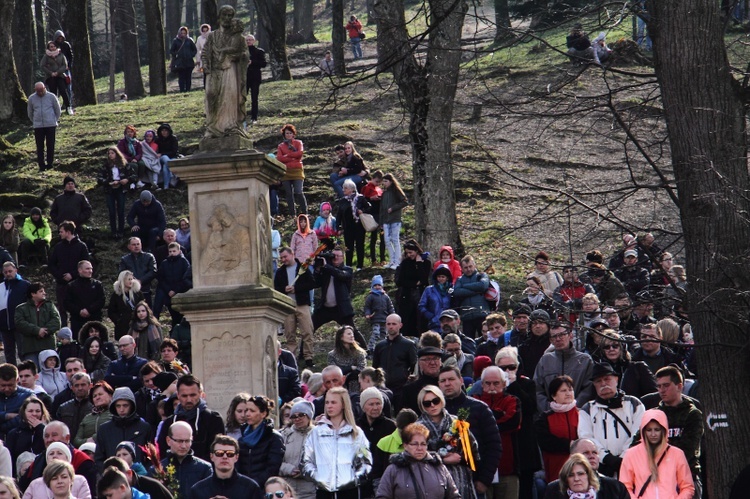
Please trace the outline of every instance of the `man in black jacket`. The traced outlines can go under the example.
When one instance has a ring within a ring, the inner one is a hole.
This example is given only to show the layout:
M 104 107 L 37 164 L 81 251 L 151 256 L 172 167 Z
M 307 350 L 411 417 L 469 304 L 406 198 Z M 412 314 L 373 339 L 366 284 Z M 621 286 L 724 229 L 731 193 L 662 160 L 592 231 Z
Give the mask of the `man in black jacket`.
M 262 81 L 262 68 L 266 67 L 266 62 L 265 51 L 255 46 L 256 38 L 252 35 L 247 35 L 246 41 L 248 48 L 250 60 L 247 69 L 246 79 L 247 92 L 250 93 L 251 101 L 251 120 L 253 124 L 257 123 L 258 117 L 258 104 L 259 88 Z
M 331 321 L 335 321 L 340 325 L 348 325 L 354 328 L 355 339 L 363 349 L 367 349 L 367 344 L 363 337 L 354 324 L 354 311 L 350 296 L 353 273 L 352 268 L 344 265 L 344 251 L 340 246 L 336 246 L 332 252 L 332 258 L 322 263 L 319 259 L 316 263 L 314 275 L 317 287 L 321 288 L 321 301 L 315 308 L 312 318 L 314 330 Z
M 29 281 L 19 278 L 15 262 L 9 261 L 4 263 L 2 268 L 4 280 L 0 285 L 0 330 L 2 337 L 6 362 L 17 365 L 16 345 L 15 310 L 17 306 L 25 302 Z
M 128 241 L 128 245 L 129 253 L 123 256 L 120 261 L 118 272 L 126 270 L 133 272 L 135 278 L 139 280 L 141 284 L 141 290 L 147 303 L 151 306 L 152 300 L 151 285 L 156 276 L 157 268 L 155 257 L 150 253 L 142 251 L 142 242 L 140 238 L 136 237 L 131 237 Z
M 90 219 L 92 212 L 92 208 L 88 200 L 84 194 L 76 191 L 77 185 L 74 178 L 68 175 L 63 179 L 63 192 L 55 198 L 50 210 L 50 217 L 53 222 L 58 225 L 67 220 L 74 222 L 80 236 L 83 224 Z
M 386 319 L 386 339 L 382 340 L 376 344 L 373 355 L 373 367 L 383 369 L 386 374 L 386 385 L 398 399 L 393 401 L 396 406 L 400 407 L 400 390 L 407 382 L 410 374 L 413 370 L 417 360 L 417 348 L 414 342 L 404 337 L 400 332 L 403 325 L 400 316 L 396 314 L 391 314 Z
M 484 402 L 467 396 L 462 390 L 463 382 L 461 374 L 455 366 L 446 366 L 440 369 L 438 384 L 446 399 L 446 410 L 453 415 L 458 415 L 459 409 L 469 409 L 468 420 L 470 430 L 478 443 L 480 459 L 476 466 L 474 477 L 475 486 L 477 493 L 484 494 L 491 484 L 502 454 L 502 446 L 498 426 L 491 410 Z
M 239 444 L 234 438 L 219 434 L 214 440 L 211 446 L 210 460 L 213 464 L 213 475 L 198 482 L 190 490 L 188 499 L 199 499 L 219 497 L 234 498 L 261 499 L 263 495 L 261 488 L 254 480 L 236 472 L 235 467 L 239 459 Z
M 77 265 L 78 277 L 67 285 L 67 293 L 64 304 L 65 308 L 70 314 L 71 330 L 77 335 L 85 323 L 92 320 L 101 321 L 103 316 L 102 312 L 105 306 L 106 298 L 102 284 L 99 280 L 93 279 L 93 265 L 87 260 L 82 260 Z
M 153 253 L 156 244 L 162 235 L 166 227 L 166 215 L 162 204 L 154 198 L 150 191 L 144 189 L 141 193 L 138 201 L 134 202 L 127 216 L 127 221 L 131 229 L 132 235 L 140 238 L 148 251 Z
M 166 455 L 168 446 L 166 440 L 170 426 L 176 422 L 183 421 L 191 427 L 193 432 L 193 438 L 191 448 L 197 458 L 209 460 L 210 446 L 216 436 L 225 432 L 222 418 L 218 412 L 208 409 L 205 402 L 201 399 L 202 387 L 201 382 L 192 375 L 186 375 L 179 378 L 177 382 L 177 396 L 179 403 L 175 411 L 174 415 L 164 420 L 158 442 L 162 456 Z
M 60 314 L 62 327 L 68 325 L 68 318 L 65 303 L 68 291 L 68 284 L 78 277 L 78 263 L 84 260 L 89 260 L 90 256 L 87 246 L 76 235 L 76 224 L 70 221 L 64 221 L 59 226 L 58 232 L 61 240 L 51 251 L 48 261 L 48 270 L 56 279 L 56 306 Z
M 168 245 L 169 255 L 160 265 L 157 272 L 158 282 L 153 312 L 155 317 L 158 319 L 161 313 L 163 306 L 166 306 L 170 314 L 172 320 L 172 324 L 178 324 L 182 321 L 183 315 L 171 307 L 171 299 L 177 294 L 186 292 L 193 287 L 191 265 L 182 254 L 180 244 L 174 241 Z
M 442 360 L 444 352 L 439 348 L 435 347 L 423 347 L 417 351 L 419 374 L 417 378 L 403 386 L 399 393 L 401 394 L 400 399 L 397 394 L 394 402 L 397 412 L 403 408 L 407 408 L 412 410 L 419 414 L 421 410 L 417 401 L 419 393 L 424 386 L 429 385 L 438 385 L 438 377 L 442 364 Z
M 315 281 L 310 271 L 306 269 L 300 271 L 301 263 L 295 259 L 293 251 L 290 247 L 284 247 L 279 250 L 279 258 L 281 265 L 277 270 L 274 276 L 274 289 L 291 297 L 295 302 L 296 306 L 295 311 L 287 316 L 284 323 L 284 333 L 287 349 L 295 355 L 298 344 L 297 329 L 299 328 L 302 340 L 300 357 L 305 359 L 306 367 L 312 368 L 314 347 L 313 338 L 313 325 L 311 313 L 310 291 L 315 288 Z
M 100 474 L 104 469 L 104 460 L 115 455 L 119 442 L 131 442 L 135 444 L 136 460 L 140 461 L 142 457 L 141 447 L 152 441 L 152 427 L 136 413 L 136 404 L 133 392 L 127 386 L 115 389 L 109 409 L 113 419 L 101 425 L 97 433 L 97 443 L 95 453 L 95 461 Z
M 80 424 L 85 416 L 91 412 L 93 405 L 89 396 L 91 385 L 91 380 L 89 375 L 84 372 L 76 372 L 69 381 L 73 394 L 73 398 L 60 405 L 55 414 L 54 418 L 65 423 L 68 427 L 73 435 L 77 434 Z

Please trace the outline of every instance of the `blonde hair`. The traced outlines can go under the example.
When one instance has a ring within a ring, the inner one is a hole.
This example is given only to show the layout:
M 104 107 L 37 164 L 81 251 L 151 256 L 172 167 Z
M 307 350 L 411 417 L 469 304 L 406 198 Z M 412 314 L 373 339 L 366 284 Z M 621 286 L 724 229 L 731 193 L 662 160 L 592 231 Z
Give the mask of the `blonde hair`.
M 658 484 L 658 471 L 657 456 L 661 455 L 661 453 L 667 451 L 667 429 L 662 426 L 656 419 L 652 419 L 643 426 L 641 433 L 641 438 L 647 452 L 648 464 L 654 484 Z M 651 444 L 645 436 L 645 432 L 646 428 L 652 421 L 657 423 L 662 429 L 661 441 L 657 444 Z
M 353 439 L 357 437 L 360 431 L 356 423 L 352 408 L 351 401 L 348 391 L 342 387 L 335 387 L 327 391 L 326 397 L 330 394 L 337 395 L 341 398 L 343 409 L 343 417 L 346 423 L 348 423 L 352 428 Z
M 135 294 L 141 290 L 141 284 L 139 280 L 135 278 L 133 272 L 127 270 L 123 270 L 118 276 L 117 280 L 113 286 L 115 293 L 122 296 L 123 301 L 127 300 L 126 299 L 125 292 L 125 281 L 128 276 L 133 276 L 133 282 L 127 297 L 131 302 L 135 302 Z
M 595 473 L 588 460 L 583 454 L 577 453 L 573 453 L 570 457 L 562 466 L 559 477 L 559 484 L 561 492 L 565 495 L 569 487 L 568 484 L 568 478 L 576 465 L 582 466 L 586 471 L 588 478 L 589 486 L 594 488 L 594 490 L 599 491 L 600 487 L 600 483 L 597 474 Z
M 673 320 L 669 318 L 665 318 L 657 322 L 657 329 L 660 330 L 663 341 L 670 344 L 675 343 L 680 339 L 680 326 Z

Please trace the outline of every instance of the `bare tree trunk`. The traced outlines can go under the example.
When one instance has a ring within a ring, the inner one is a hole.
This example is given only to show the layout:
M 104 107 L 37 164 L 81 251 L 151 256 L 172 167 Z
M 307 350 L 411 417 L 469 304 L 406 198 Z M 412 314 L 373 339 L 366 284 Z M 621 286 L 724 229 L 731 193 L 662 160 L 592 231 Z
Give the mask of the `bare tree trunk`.
M 268 50 L 270 66 L 273 80 L 292 80 L 292 78 L 287 56 L 286 45 L 286 0 L 256 0 L 256 5 L 258 12 L 258 19 L 265 29 L 269 36 L 268 42 L 269 46 Z
M 141 98 L 145 96 L 145 91 L 140 66 L 140 59 L 138 43 L 138 37 L 134 5 L 133 0 L 110 0 L 116 3 L 116 12 L 115 16 L 118 36 L 122 59 L 122 67 L 124 75 L 125 91 L 130 99 L 137 98 Z
M 315 43 L 317 40 L 314 34 L 314 8 L 315 4 L 314 0 L 304 0 L 303 5 L 302 21 L 300 31 L 300 36 L 305 43 Z
M 195 31 L 198 27 L 199 23 L 198 14 L 198 0 L 185 0 L 185 24 L 191 31 Z
M 36 58 L 38 63 L 45 51 L 47 39 L 46 40 L 45 23 L 45 13 L 42 0 L 34 0 L 34 9 L 35 25 L 37 53 L 38 57 Z
M 176 36 L 181 25 L 182 15 L 183 0 L 166 0 L 166 4 L 165 25 L 166 29 L 165 36 L 165 48 L 167 51 L 171 41 Z
M 27 95 L 33 91 L 34 83 L 34 62 L 36 58 L 33 56 L 34 52 L 34 33 L 32 21 L 32 10 L 30 1 L 19 0 L 15 2 L 15 10 L 13 18 L 12 29 L 13 53 L 19 80 L 24 93 Z
M 512 37 L 512 33 L 508 31 L 511 26 L 508 0 L 494 0 L 495 16 L 496 27 L 495 42 L 498 43 Z
M 13 53 L 12 29 L 0 30 L 0 53 L 7 55 L 0 58 L 0 122 L 13 118 L 26 119 L 26 98 L 21 88 L 13 56 L 6 56 Z M 8 20 L 13 18 L 15 7 L 15 0 L 0 0 L 0 19 Z
M 246 27 L 248 33 L 256 33 L 256 11 L 255 4 L 254 0 L 247 0 L 247 5 L 249 21 Z
M 409 135 L 411 140 L 417 238 L 428 251 L 436 252 L 442 244 L 450 244 L 457 248 L 461 247 L 456 218 L 451 147 L 451 122 L 460 62 L 460 38 L 467 6 L 462 0 L 430 0 L 431 28 L 439 24 L 439 28 L 432 30 L 429 36 L 426 64 L 423 68 L 415 58 L 406 28 L 403 3 L 396 0 L 381 0 L 374 5 L 378 26 L 378 38 L 379 70 L 392 70 L 410 117 Z
M 293 12 L 292 16 L 293 20 L 292 32 L 289 39 L 292 43 L 301 43 L 300 33 L 302 28 L 303 18 L 303 6 L 306 0 L 293 0 Z
M 61 0 L 46 0 L 47 30 L 46 35 L 46 41 L 53 40 L 53 35 L 56 30 L 64 29 L 62 27 L 62 20 L 63 18 L 62 11 L 64 7 Z
M 143 0 L 144 6 L 148 44 L 149 68 L 149 92 L 151 96 L 158 95 L 166 95 L 167 91 L 166 58 L 165 59 L 166 50 L 164 44 L 164 34 L 162 22 L 162 15 L 159 0 Z
M 748 320 L 750 280 L 750 223 L 747 215 L 750 211 L 750 176 L 748 172 L 745 91 L 734 78 L 723 39 L 723 27 L 718 2 L 699 0 L 647 0 L 647 8 L 652 17 L 649 28 L 653 43 L 655 69 L 659 81 L 669 137 L 684 236 L 689 283 L 687 301 L 696 343 L 702 346 L 696 350 L 701 371 L 701 400 L 708 425 L 705 438 L 708 473 L 708 498 L 728 498 L 731 485 L 743 467 L 750 452 L 750 435 L 746 418 L 750 410 L 750 368 L 745 349 L 748 339 Z M 726 415 L 726 426 L 711 425 L 712 414 L 714 423 L 719 415 Z
M 346 41 L 346 33 L 344 19 L 344 0 L 333 0 L 331 8 L 332 10 L 332 55 L 334 59 L 334 66 L 336 74 L 341 75 L 346 74 L 346 67 L 344 57 L 344 53 Z
M 109 0 L 110 37 L 109 41 L 110 45 L 109 76 L 109 90 L 108 95 L 110 102 L 115 102 L 115 97 L 116 57 L 117 51 L 117 35 L 116 22 L 115 20 L 116 0 Z
M 203 22 L 207 23 L 212 26 L 212 29 L 218 29 L 218 5 L 216 0 L 201 0 L 201 13 Z
M 68 0 L 63 20 L 66 28 L 66 36 L 74 51 L 74 65 L 71 69 L 75 91 L 76 106 L 91 105 L 97 105 L 97 98 L 93 72 L 88 13 L 87 5 L 90 0 Z

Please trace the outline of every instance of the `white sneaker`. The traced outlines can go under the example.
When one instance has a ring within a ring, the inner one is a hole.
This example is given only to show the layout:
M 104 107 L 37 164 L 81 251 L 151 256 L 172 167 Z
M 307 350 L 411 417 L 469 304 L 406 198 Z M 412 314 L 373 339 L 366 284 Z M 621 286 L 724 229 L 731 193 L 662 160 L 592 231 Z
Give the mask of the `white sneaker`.
M 74 115 L 74 111 L 72 107 L 68 107 L 67 110 L 68 115 Z
M 136 184 L 136 188 L 140 188 L 139 189 L 144 187 L 145 185 L 142 181 L 138 181 Z

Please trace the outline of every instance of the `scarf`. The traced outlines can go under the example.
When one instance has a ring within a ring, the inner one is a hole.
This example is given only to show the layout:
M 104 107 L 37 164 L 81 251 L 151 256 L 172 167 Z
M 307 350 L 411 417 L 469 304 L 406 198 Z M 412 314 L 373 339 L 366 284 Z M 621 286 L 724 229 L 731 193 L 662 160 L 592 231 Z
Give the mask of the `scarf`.
M 560 404 L 554 401 L 550 402 L 550 408 L 556 413 L 564 413 L 570 411 L 576 407 L 576 402 L 574 401 L 570 403 L 566 404 Z
M 544 295 L 542 292 L 539 293 L 535 295 L 527 294 L 527 298 L 530 304 L 535 306 L 540 304 L 543 301 Z
M 355 222 L 359 222 L 359 216 L 357 212 L 357 198 L 358 196 L 356 192 L 352 194 L 344 197 L 346 198 L 344 199 L 348 200 L 351 206 L 352 214 L 353 217 Z
M 129 155 L 135 157 L 136 153 L 134 145 L 136 143 L 136 139 L 135 138 L 131 138 L 126 136 L 125 138 L 127 143 Z
M 190 410 L 185 410 L 180 403 L 176 408 L 173 421 L 178 421 L 178 416 L 180 421 L 189 421 L 195 419 L 195 431 L 194 433 L 198 431 L 199 416 L 199 412 L 206 409 L 206 402 L 202 399 L 197 406 Z
M 251 425 L 248 424 L 244 430 L 241 437 L 240 436 L 240 441 L 244 443 L 252 449 L 259 441 L 265 432 L 266 426 L 265 422 L 261 422 L 256 429 L 252 429 Z
M 448 294 L 448 290 L 452 287 L 451 286 L 450 280 L 447 280 L 444 284 L 437 283 L 433 286 L 437 289 L 441 296 L 445 296 Z
M 162 338 L 157 327 L 146 320 L 142 321 L 136 320 L 131 323 L 131 328 L 135 334 L 132 336 L 137 340 L 141 334 L 146 334 L 147 340 L 149 343 L 156 342 L 156 341 L 160 342 Z
M 293 146 L 292 141 L 293 140 L 291 140 L 286 139 L 282 142 L 285 143 L 290 151 L 295 152 L 298 150 Z
M 381 289 L 379 289 L 371 288 L 371 294 L 376 295 L 381 295 L 385 292 Z
M 58 48 L 53 51 L 48 49 L 45 50 L 45 52 L 48 57 L 55 58 L 60 54 L 60 48 Z
M 623 396 L 624 392 L 618 391 L 617 395 L 607 400 L 602 399 L 598 396 L 595 397 L 596 402 L 607 407 L 611 409 L 620 408 L 622 407 Z
M 92 414 L 97 415 L 107 411 L 109 409 L 109 405 L 103 405 L 101 406 L 96 406 L 92 407 L 91 412 Z
M 438 423 L 434 423 L 430 417 L 423 413 L 419 418 L 418 421 L 428 428 L 430 432 L 428 440 L 428 449 L 435 451 L 438 449 L 438 444 L 444 434 L 450 431 L 450 430 L 454 417 L 449 414 L 444 408 L 442 420 Z
M 591 486 L 587 492 L 579 493 L 581 492 L 574 492 L 568 488 L 567 493 L 569 499 L 596 499 L 597 495 L 597 491 Z

